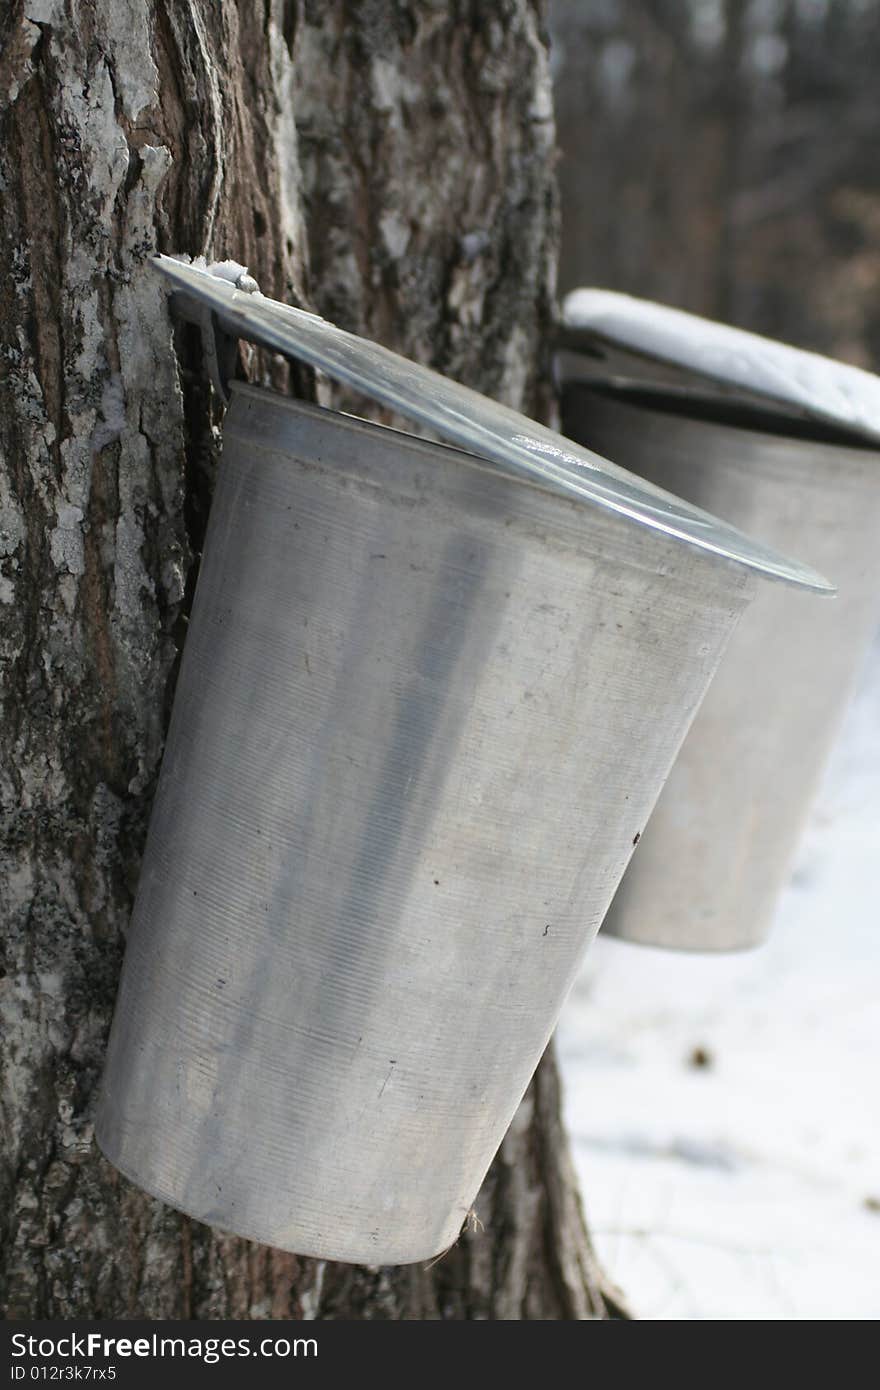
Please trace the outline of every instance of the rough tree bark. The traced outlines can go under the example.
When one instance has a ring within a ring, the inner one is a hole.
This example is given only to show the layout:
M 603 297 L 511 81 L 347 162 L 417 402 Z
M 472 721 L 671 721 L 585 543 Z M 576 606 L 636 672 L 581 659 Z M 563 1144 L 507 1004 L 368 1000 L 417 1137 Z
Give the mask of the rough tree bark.
M 7 1316 L 586 1318 L 610 1313 L 583 1224 L 560 1124 L 557 1078 L 551 1057 L 543 1063 L 477 1203 L 486 1232 L 468 1235 L 436 1266 L 370 1270 L 303 1260 L 217 1233 L 147 1199 L 102 1161 L 92 1141 L 92 1108 L 215 466 L 218 412 L 199 370 L 199 346 L 186 331 L 173 336 L 162 287 L 146 261 L 156 249 L 246 261 L 266 292 L 305 305 L 533 412 L 544 408 L 539 349 L 551 310 L 556 231 L 551 98 L 538 0 L 19 0 L 0 19 L 0 335 L 3 377 L 0 392 L 0 601 L 4 697 L 1 731 L 3 816 L 3 1166 L 0 1175 L 0 1292 Z M 245 353 L 248 373 L 304 393 L 314 388 L 306 376 Z

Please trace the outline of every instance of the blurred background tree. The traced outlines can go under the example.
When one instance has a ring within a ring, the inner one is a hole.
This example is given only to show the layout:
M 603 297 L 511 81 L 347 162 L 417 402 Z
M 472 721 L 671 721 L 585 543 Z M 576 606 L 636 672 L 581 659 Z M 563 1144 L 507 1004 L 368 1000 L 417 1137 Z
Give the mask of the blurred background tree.
M 868 366 L 880 360 L 880 4 L 869 0 L 552 0 L 550 10 L 563 220 L 560 290 L 591 283 L 666 302 Z

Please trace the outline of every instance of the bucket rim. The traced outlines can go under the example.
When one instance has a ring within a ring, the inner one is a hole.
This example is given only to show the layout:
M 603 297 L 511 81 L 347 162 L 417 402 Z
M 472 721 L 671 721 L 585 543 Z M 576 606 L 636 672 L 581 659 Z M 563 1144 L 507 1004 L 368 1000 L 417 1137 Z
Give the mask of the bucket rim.
M 226 263 L 216 271 L 163 255 L 152 262 L 184 299 L 209 312 L 226 332 L 306 363 L 441 436 L 446 441 L 510 474 L 532 480 L 581 502 L 611 510 L 640 525 L 740 565 L 760 575 L 823 594 L 834 594 L 835 586 L 809 566 L 783 556 L 716 517 L 663 490 L 507 406 L 369 340 L 343 330 L 316 315 L 263 296 L 251 281 L 242 289 L 246 276 L 243 266 L 234 280 Z
M 559 350 L 594 359 L 588 370 L 568 369 L 563 359 L 560 372 L 563 382 L 620 379 L 634 385 L 676 386 L 683 393 L 713 390 L 720 399 L 777 408 L 797 422 L 812 421 L 834 427 L 866 443 L 880 444 L 880 377 L 869 371 L 768 337 L 657 302 L 606 289 L 584 287 L 568 292 L 563 301 Z
M 581 392 L 628 411 L 667 418 L 679 426 L 715 432 L 729 432 L 756 442 L 755 447 L 784 447 L 803 461 L 806 468 L 814 468 L 819 458 L 837 459 L 848 456 L 880 462 L 880 443 L 822 420 L 786 413 L 767 397 L 762 404 L 744 397 L 643 379 L 579 375 L 565 379 L 565 391 Z

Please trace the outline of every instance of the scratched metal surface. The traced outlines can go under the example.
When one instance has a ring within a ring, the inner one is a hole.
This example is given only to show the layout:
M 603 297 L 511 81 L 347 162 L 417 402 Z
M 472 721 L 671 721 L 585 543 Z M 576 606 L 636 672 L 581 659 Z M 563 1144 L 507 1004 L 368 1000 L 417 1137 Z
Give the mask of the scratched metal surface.
M 430 1258 L 454 1240 L 544 1048 L 585 951 L 601 920 L 731 630 L 755 587 L 749 570 L 624 517 L 520 480 L 457 451 L 239 386 L 226 420 L 224 453 L 127 949 L 96 1133 L 106 1155 L 138 1185 L 201 1220 L 281 1248 L 338 1260 L 388 1264 Z

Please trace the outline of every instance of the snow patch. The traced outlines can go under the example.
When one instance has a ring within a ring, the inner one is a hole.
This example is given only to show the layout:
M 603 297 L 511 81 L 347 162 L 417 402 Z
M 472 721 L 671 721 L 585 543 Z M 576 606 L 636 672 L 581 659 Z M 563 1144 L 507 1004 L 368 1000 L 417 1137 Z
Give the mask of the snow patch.
M 652 1320 L 873 1320 L 880 1316 L 880 1218 L 878 1214 L 880 1130 L 876 1097 L 880 952 L 877 911 L 880 852 L 880 645 L 876 646 L 802 845 L 798 869 L 780 906 L 770 943 L 755 952 L 713 957 L 668 953 L 600 938 L 591 950 L 562 1018 L 558 1038 L 569 1130 L 598 1254 L 641 1318 Z

